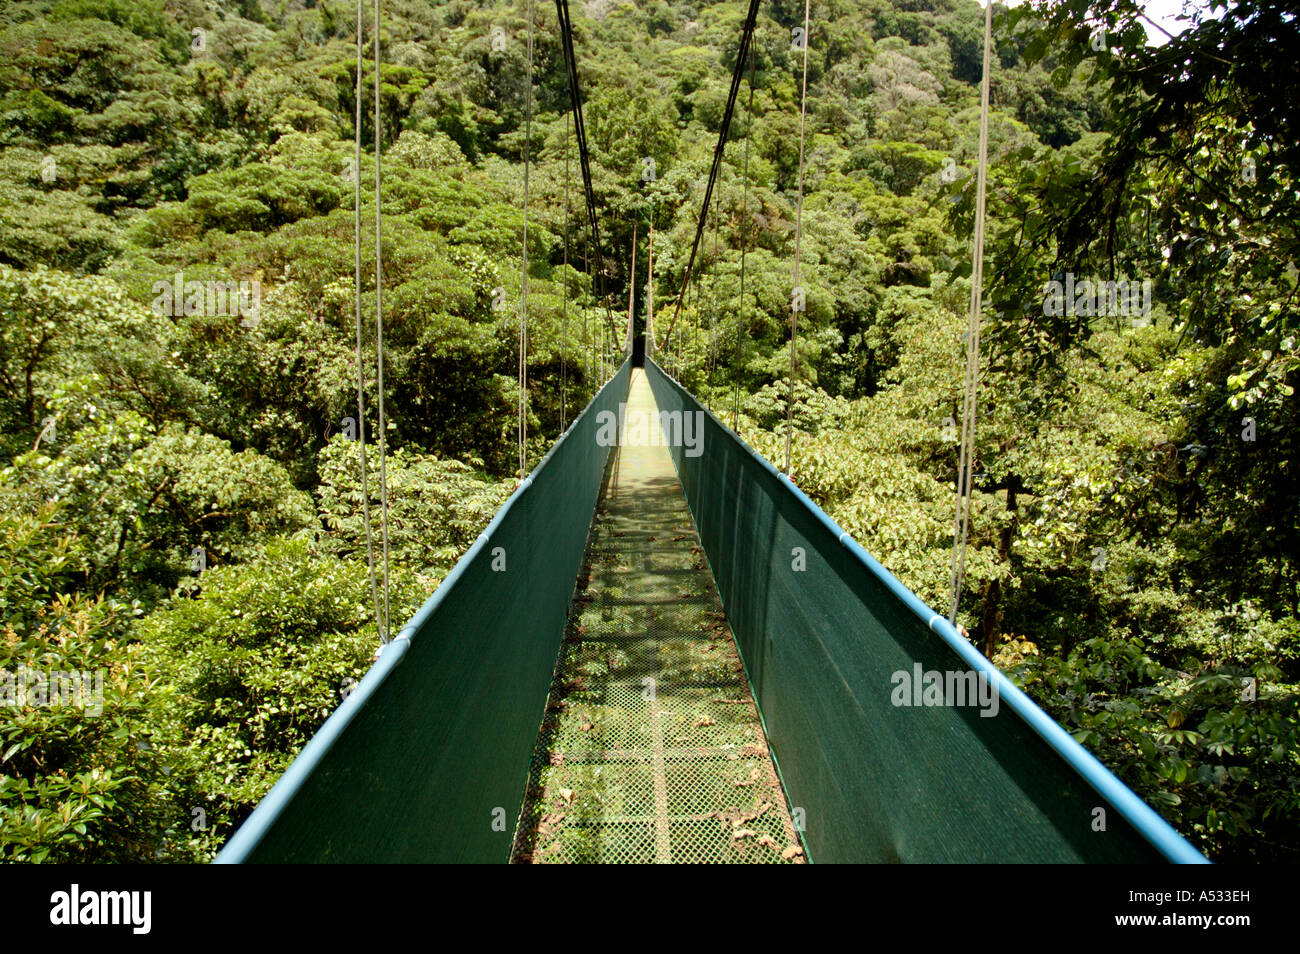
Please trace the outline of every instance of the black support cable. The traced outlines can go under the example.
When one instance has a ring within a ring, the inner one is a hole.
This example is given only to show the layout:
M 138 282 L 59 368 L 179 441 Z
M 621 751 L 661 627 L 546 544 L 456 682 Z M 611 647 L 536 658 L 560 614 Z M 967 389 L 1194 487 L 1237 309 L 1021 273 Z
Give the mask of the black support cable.
M 580 88 L 572 37 L 572 29 L 567 0 L 555 0 L 571 98 L 574 121 L 574 129 L 578 144 L 581 173 L 583 180 L 591 241 L 596 251 L 600 295 L 606 311 L 612 333 L 614 324 L 606 293 L 604 258 L 596 212 L 594 192 L 591 178 L 589 154 L 581 103 Z
M 671 341 L 671 334 L 681 308 L 686 288 L 689 282 L 701 237 L 706 227 L 709 207 L 715 183 L 721 167 L 735 103 L 750 51 L 760 0 L 751 0 L 743 28 L 731 85 L 705 194 L 690 254 L 667 337 Z

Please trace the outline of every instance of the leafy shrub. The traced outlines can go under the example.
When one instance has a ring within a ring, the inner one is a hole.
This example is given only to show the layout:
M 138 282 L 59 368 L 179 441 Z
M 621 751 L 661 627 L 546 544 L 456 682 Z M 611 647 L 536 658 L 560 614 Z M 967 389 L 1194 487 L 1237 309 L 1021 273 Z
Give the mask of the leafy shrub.
M 394 562 L 443 577 L 473 542 L 512 491 L 514 482 L 485 480 L 469 464 L 400 449 L 387 456 L 390 552 Z M 322 536 L 321 545 L 327 552 L 346 557 L 364 556 L 366 544 L 358 450 L 356 443 L 337 436 L 320 453 L 319 511 L 328 532 Z M 379 528 L 379 461 L 374 448 L 367 454 L 372 528 L 377 543 Z
M 59 527 L 48 510 L 35 517 L 0 512 L 0 604 L 7 612 L 0 634 L 0 860 L 14 862 L 139 862 L 163 857 L 184 860 L 167 841 L 167 831 L 183 821 L 157 748 L 151 742 L 160 719 L 159 698 L 140 664 L 142 649 L 123 638 L 130 617 L 139 610 L 115 602 L 57 595 L 75 561 L 77 542 Z M 51 672 L 86 674 L 86 679 L 49 678 Z M 40 674 L 43 686 L 27 677 L 33 672 Z
M 171 423 L 157 433 L 139 415 L 129 412 L 80 428 L 53 458 L 40 448 L 19 456 L 0 476 L 0 499 L 31 513 L 46 499 L 65 502 L 63 513 L 85 544 L 89 577 L 94 584 L 119 586 L 123 592 L 155 599 L 171 589 L 192 567 L 195 547 L 203 547 L 205 563 L 246 559 L 258 552 L 262 540 L 273 534 L 309 527 L 315 517 L 308 495 L 294 489 L 282 467 L 252 451 L 233 453 L 228 443 L 198 430 Z
M 191 834 L 192 849 L 210 853 L 242 822 L 343 698 L 341 694 L 363 677 L 380 642 L 372 614 L 367 567 L 363 562 L 341 560 L 315 551 L 303 537 L 271 540 L 262 558 L 246 564 L 209 570 L 200 577 L 201 593 L 195 598 L 179 597 L 139 622 L 135 633 L 143 645 L 147 669 L 176 727 L 170 759 L 185 767 L 187 805 L 202 809 L 208 828 Z M 395 631 L 429 593 L 430 583 L 398 569 L 392 579 L 391 611 Z
M 1207 854 L 1223 861 L 1291 860 L 1300 836 L 1300 721 L 1297 686 L 1278 683 L 1279 669 L 1263 661 L 1250 667 L 1212 663 L 1188 672 L 1166 668 L 1151 658 L 1137 638 L 1104 637 L 1087 640 L 1066 657 L 1029 655 L 1013 672 L 1041 705 Z

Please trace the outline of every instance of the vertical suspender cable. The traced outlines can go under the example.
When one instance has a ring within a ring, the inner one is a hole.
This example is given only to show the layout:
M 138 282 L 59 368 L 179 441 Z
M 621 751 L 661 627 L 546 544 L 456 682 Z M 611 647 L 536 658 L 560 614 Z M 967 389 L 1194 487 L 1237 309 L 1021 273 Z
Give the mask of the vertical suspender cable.
M 784 473 L 789 474 L 791 465 L 791 444 L 793 417 L 793 389 L 796 370 L 797 324 L 798 306 L 802 304 L 803 296 L 799 294 L 800 282 L 801 245 L 806 108 L 810 13 L 810 0 L 805 0 L 805 10 L 803 40 L 803 70 L 801 94 L 800 134 L 796 219 L 796 240 L 793 279 L 794 288 L 791 304 L 791 329 L 789 375 L 787 390 L 787 418 Z
M 633 279 L 630 292 L 632 302 L 632 306 L 629 310 L 629 317 L 626 332 L 625 339 L 626 350 L 630 352 L 634 335 L 635 286 L 635 283 Z M 635 262 L 637 254 L 637 222 L 634 221 L 633 246 L 632 250 L 633 266 L 633 278 L 635 273 Z
M 707 378 L 710 384 L 709 393 L 712 396 L 712 383 L 717 357 L 717 336 L 716 321 L 717 299 L 717 280 L 720 261 L 719 250 L 718 199 L 713 201 L 714 245 L 714 252 L 712 270 L 712 281 L 710 305 L 710 345 Z
M 739 389 L 740 363 L 742 359 L 742 342 L 748 331 L 745 293 L 748 238 L 744 223 L 748 216 L 750 134 L 753 126 L 753 109 L 755 66 L 754 54 L 751 47 L 749 67 L 749 90 L 743 166 L 743 210 L 741 220 L 741 252 L 739 292 L 739 313 L 736 334 L 735 367 L 733 372 L 732 417 L 732 429 L 737 430 L 740 404 Z
M 570 141 L 570 117 L 566 117 L 565 164 L 564 238 L 562 296 L 561 395 L 561 423 L 560 434 L 564 433 L 567 427 L 567 390 L 568 372 L 567 368 L 568 288 L 569 238 L 570 161 L 569 151 Z
M 654 308 L 654 274 L 653 270 L 654 262 L 654 204 L 652 200 L 648 228 L 647 280 L 646 295 L 647 328 L 653 328 Z
M 629 298 L 627 328 L 627 339 L 630 343 L 633 325 L 637 247 L 637 227 L 638 223 L 634 218 L 634 225 L 631 248 L 631 257 L 629 287 Z
M 700 341 L 703 317 L 699 303 L 700 292 L 699 283 L 697 282 L 691 297 L 691 302 L 694 307 L 690 341 L 692 353 L 691 360 L 694 366 L 694 372 L 692 376 L 692 389 L 699 390 L 699 372 L 702 368 L 703 354 L 700 348 Z
M 383 640 L 387 644 L 389 625 L 389 578 L 390 574 L 386 469 L 386 423 L 384 397 L 384 351 L 382 297 L 382 281 L 381 160 L 382 136 L 380 35 L 381 31 L 380 0 L 374 0 L 374 54 L 375 66 L 374 89 L 375 181 L 376 311 L 377 389 L 377 424 L 379 433 L 381 507 L 381 524 L 384 570 L 384 611 L 382 625 Z
M 684 380 L 684 376 L 682 368 L 683 360 L 683 349 L 685 329 L 685 321 L 679 326 L 677 334 L 677 343 L 675 367 L 678 380 Z M 650 270 L 648 277 L 651 289 L 653 286 L 653 274 Z M 651 247 L 653 242 L 653 225 L 651 225 Z M 689 320 L 689 309 L 688 311 L 687 320 Z
M 964 569 L 971 505 L 977 394 L 979 369 L 980 326 L 984 248 L 990 85 L 992 0 L 986 0 L 978 166 L 974 232 L 972 247 L 971 296 L 968 318 L 963 424 L 957 481 L 957 500 L 952 561 L 951 596 L 948 621 L 955 626 L 964 574 Z
M 702 314 L 700 310 L 699 295 L 699 283 L 697 282 L 690 297 L 690 303 L 693 307 L 690 340 L 690 350 L 689 359 L 694 366 L 695 372 L 692 376 L 692 388 L 698 391 L 699 385 L 698 372 L 700 368 L 700 361 L 702 354 L 699 349 Z
M 362 499 L 369 577 L 376 622 L 383 643 L 387 642 L 386 630 L 381 620 L 379 595 L 374 560 L 365 429 L 365 365 L 363 351 L 363 332 L 361 290 L 362 270 L 361 235 L 361 172 L 363 81 L 363 52 L 364 0 L 357 0 L 355 131 L 353 166 L 354 192 L 354 290 L 358 403 L 357 433 L 360 461 Z
M 523 261 L 519 339 L 519 357 L 518 380 L 519 389 L 518 428 L 519 477 L 521 481 L 527 476 L 526 461 L 527 417 L 527 341 L 528 319 L 528 231 L 529 217 L 531 124 L 533 107 L 533 61 L 534 21 L 532 0 L 527 0 L 526 13 L 528 18 L 527 41 L 527 59 L 526 128 L 523 146 L 524 174 L 523 245 Z
M 600 376 L 598 364 L 595 360 L 595 351 L 594 344 L 590 339 L 587 308 L 584 304 L 582 311 L 583 319 L 583 337 L 589 371 L 595 368 L 597 380 Z M 590 275 L 590 251 L 589 246 L 584 252 L 584 274 Z M 584 383 L 586 379 L 584 374 Z

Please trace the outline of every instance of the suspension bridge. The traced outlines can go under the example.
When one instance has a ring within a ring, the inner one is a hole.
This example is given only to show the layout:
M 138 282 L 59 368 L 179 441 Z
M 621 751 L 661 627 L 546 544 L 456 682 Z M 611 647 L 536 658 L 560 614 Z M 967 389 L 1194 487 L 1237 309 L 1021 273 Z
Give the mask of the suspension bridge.
M 808 863 L 813 862 L 1205 862 L 1197 851 L 989 662 L 955 626 L 967 535 L 978 360 L 991 11 L 986 12 L 977 214 L 949 614 L 941 616 L 908 590 L 789 480 L 790 417 L 783 470 L 759 456 L 676 379 L 683 331 L 678 319 L 707 221 L 737 96 L 747 68 L 752 87 L 757 0 L 750 0 L 691 253 L 663 346 L 650 320 L 641 338 L 630 310 L 620 363 L 601 368 L 601 388 L 534 469 L 526 470 L 528 135 L 525 139 L 525 238 L 519 338 L 519 486 L 428 601 L 395 635 L 389 632 L 381 296 L 376 299 L 381 570 L 370 539 L 372 595 L 383 644 L 374 664 L 222 850 L 216 862 Z M 556 0 L 585 198 L 589 249 L 601 250 L 568 0 Z M 798 301 L 809 12 L 805 5 L 793 301 Z M 361 202 L 356 176 L 358 420 L 366 419 L 360 282 Z M 360 164 L 362 5 L 358 1 L 357 158 Z M 790 385 L 796 376 L 798 306 L 791 306 Z M 383 260 L 376 142 L 376 258 Z M 530 0 L 527 21 L 530 70 L 535 18 Z M 608 309 L 600 261 L 594 275 Z M 380 55 L 377 0 L 374 58 Z

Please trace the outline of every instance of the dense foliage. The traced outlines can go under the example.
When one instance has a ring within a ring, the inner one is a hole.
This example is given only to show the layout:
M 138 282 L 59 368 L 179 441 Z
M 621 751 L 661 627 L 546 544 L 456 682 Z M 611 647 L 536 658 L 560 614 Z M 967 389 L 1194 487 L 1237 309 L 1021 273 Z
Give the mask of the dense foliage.
M 467 548 L 514 485 L 525 148 L 529 152 L 528 461 L 531 467 L 589 398 L 623 339 L 634 234 L 639 255 L 634 304 L 676 372 L 763 453 L 779 461 L 793 419 L 792 478 L 928 604 L 948 605 L 984 15 L 972 0 L 823 0 L 812 7 L 796 381 L 787 380 L 799 157 L 799 52 L 790 41 L 804 4 L 781 0 L 761 5 L 750 90 L 744 85 L 686 304 L 674 314 L 726 98 L 744 4 L 677 0 L 572 3 L 602 248 L 587 233 L 555 11 L 537 3 L 530 141 L 524 3 L 385 0 L 379 129 L 363 110 L 361 166 L 353 162 L 356 39 L 352 5 L 338 0 L 25 0 L 0 7 L 0 670 L 104 671 L 103 715 L 75 707 L 9 706 L 0 711 L 0 859 L 86 861 L 210 858 L 364 670 L 379 639 L 371 604 L 357 439 L 376 440 L 376 368 L 366 368 L 366 421 L 356 422 L 353 188 L 360 179 L 363 314 L 374 313 L 375 136 L 383 145 L 385 377 L 394 620 L 405 619 Z M 984 355 L 973 514 L 960 617 L 976 644 L 1198 846 L 1218 860 L 1294 860 L 1300 841 L 1300 495 L 1297 480 L 1295 149 L 1296 19 L 1270 0 L 1223 5 L 1162 46 L 1148 46 L 1132 0 L 1044 0 L 995 15 Z M 1047 283 L 1148 280 L 1149 313 L 1047 307 Z M 649 230 L 654 229 L 654 274 L 644 279 Z

